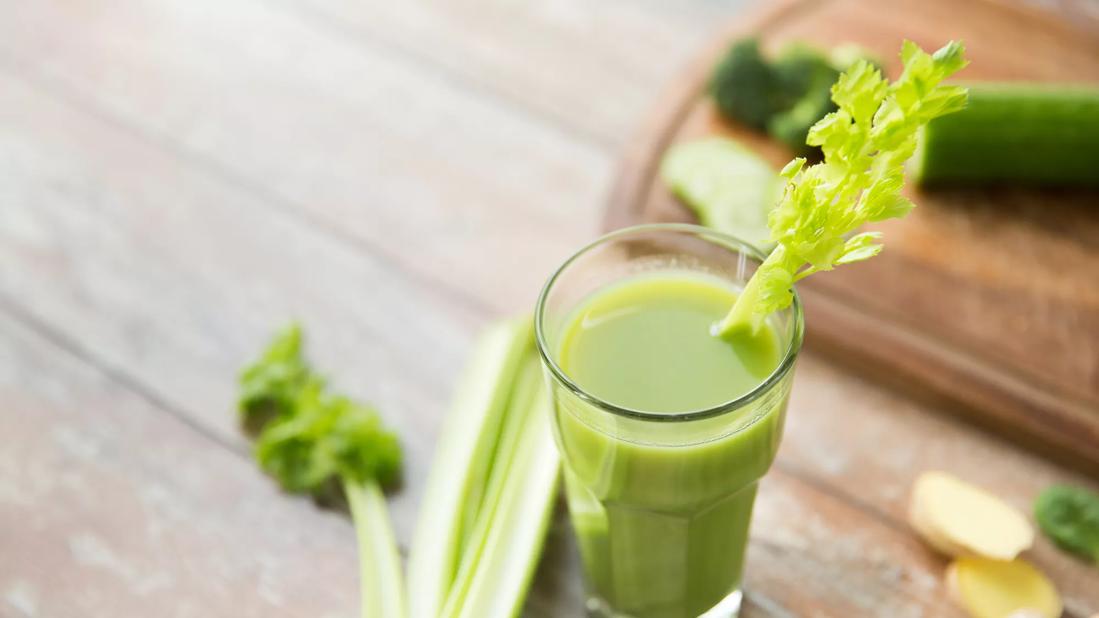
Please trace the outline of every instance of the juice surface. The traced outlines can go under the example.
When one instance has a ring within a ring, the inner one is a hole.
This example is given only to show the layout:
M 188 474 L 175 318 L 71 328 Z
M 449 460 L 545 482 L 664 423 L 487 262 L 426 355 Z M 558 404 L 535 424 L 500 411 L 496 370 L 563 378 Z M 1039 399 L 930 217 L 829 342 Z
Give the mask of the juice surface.
M 779 350 L 773 330 L 764 328 L 758 337 L 740 339 L 734 345 L 710 334 L 710 326 L 722 318 L 735 301 L 736 291 L 719 280 L 699 274 L 660 274 L 639 276 L 601 291 L 578 309 L 562 336 L 558 364 L 583 390 L 617 406 L 649 412 L 681 413 L 715 407 L 745 394 L 766 379 L 778 363 Z
M 780 440 L 789 381 L 789 373 L 756 401 L 699 422 L 627 419 L 595 407 L 565 389 L 554 388 L 556 435 L 564 456 L 567 495 L 592 597 L 605 606 L 604 613 L 642 618 L 692 618 L 708 610 L 739 588 L 749 522 L 758 480 L 771 465 Z M 557 342 L 559 367 L 584 391 L 616 406 L 664 414 L 702 410 L 725 404 L 758 386 L 773 372 L 782 357 L 778 337 L 770 325 L 756 337 L 732 344 L 710 335 L 708 330 L 732 305 L 737 291 L 716 278 L 689 272 L 670 271 L 637 276 L 601 290 L 579 306 L 561 332 Z

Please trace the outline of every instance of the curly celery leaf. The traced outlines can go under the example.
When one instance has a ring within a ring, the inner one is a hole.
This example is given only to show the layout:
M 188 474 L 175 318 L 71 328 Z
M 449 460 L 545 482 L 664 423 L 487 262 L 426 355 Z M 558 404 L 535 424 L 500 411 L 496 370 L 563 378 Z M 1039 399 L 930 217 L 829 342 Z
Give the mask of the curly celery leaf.
M 240 412 L 245 424 L 258 432 L 254 454 L 262 469 L 276 479 L 285 490 L 331 500 L 342 491 L 354 519 L 360 554 L 363 617 L 400 618 L 405 617 L 405 594 L 401 578 L 399 557 L 380 486 L 394 483 L 400 475 L 401 451 L 396 436 L 384 428 L 375 409 L 327 391 L 324 379 L 315 373 L 303 358 L 301 329 L 295 324 L 279 332 L 261 358 L 241 372 Z
M 300 326 L 293 322 L 277 333 L 261 357 L 243 369 L 239 377 L 240 391 L 238 403 L 242 425 L 251 433 L 257 432 L 273 418 L 284 415 L 293 409 L 294 400 L 301 389 L 310 378 L 310 371 L 301 354 L 302 337 Z
M 1099 564 L 1099 494 L 1081 488 L 1061 485 L 1047 488 L 1036 499 L 1034 509 L 1036 519 L 1042 531 L 1060 547 Z
M 271 475 L 288 491 L 322 496 L 330 492 L 341 477 L 359 483 L 373 480 L 383 485 L 394 483 L 400 472 L 401 452 L 395 435 L 384 428 L 375 409 L 355 402 L 343 396 L 333 396 L 326 393 L 321 382 L 313 379 L 300 390 L 294 404 L 294 414 L 272 421 L 257 438 L 255 454 L 262 468 Z
M 832 88 L 832 99 L 839 108 L 822 119 L 809 131 L 808 144 L 821 147 L 824 161 L 807 167 L 804 159 L 795 159 L 780 173 L 788 181 L 781 201 L 770 213 L 768 224 L 776 247 L 751 278 L 727 316 L 714 329 L 723 338 L 758 329 L 768 314 L 791 305 L 793 283 L 810 274 L 871 257 L 882 249 L 875 234 L 861 234 L 847 239 L 860 225 L 905 215 L 914 205 L 900 194 L 904 181 L 904 165 L 914 152 L 917 131 L 933 118 L 965 108 L 968 92 L 962 87 L 940 85 L 943 80 L 966 65 L 963 45 L 952 41 L 931 56 L 908 40 L 902 47 L 903 74 L 891 85 L 869 61 L 858 61 L 843 73 Z

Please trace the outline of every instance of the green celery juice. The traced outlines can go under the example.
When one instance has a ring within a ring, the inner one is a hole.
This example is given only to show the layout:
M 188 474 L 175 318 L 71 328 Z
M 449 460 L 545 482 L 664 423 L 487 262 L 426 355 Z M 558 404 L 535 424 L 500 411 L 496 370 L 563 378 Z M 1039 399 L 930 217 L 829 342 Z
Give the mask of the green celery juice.
M 772 324 L 732 343 L 711 335 L 709 330 L 732 306 L 738 291 L 721 278 L 697 272 L 670 270 L 634 276 L 592 293 L 564 322 L 556 341 L 558 366 L 579 389 L 595 400 L 623 410 L 613 414 L 561 388 L 554 393 L 557 437 L 564 456 L 567 496 L 591 592 L 599 603 L 619 614 L 643 618 L 694 618 L 739 592 L 750 518 L 758 481 L 771 465 L 780 442 L 791 373 L 750 401 L 737 401 L 774 375 L 785 351 Z

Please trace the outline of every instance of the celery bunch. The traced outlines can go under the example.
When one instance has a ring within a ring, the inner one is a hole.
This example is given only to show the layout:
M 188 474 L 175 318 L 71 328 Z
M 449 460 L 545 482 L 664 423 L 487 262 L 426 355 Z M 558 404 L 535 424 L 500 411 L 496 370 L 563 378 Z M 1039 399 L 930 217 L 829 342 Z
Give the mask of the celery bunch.
M 517 615 L 539 558 L 556 493 L 559 459 L 551 435 L 549 401 L 534 348 L 530 319 L 509 321 L 493 327 L 480 341 L 460 387 L 436 455 L 409 560 L 409 592 L 407 602 L 398 553 L 381 488 L 397 481 L 402 455 L 395 436 L 383 428 L 375 409 L 329 392 L 326 381 L 303 360 L 301 330 L 294 324 L 277 335 L 262 356 L 242 372 L 239 406 L 243 426 L 256 436 L 256 461 L 289 492 L 312 494 L 325 502 L 343 496 L 349 506 L 356 530 L 360 559 L 363 618 L 491 618 Z
M 410 615 L 414 618 L 464 617 L 473 618 L 509 617 L 518 613 L 540 553 L 556 493 L 559 457 L 551 435 L 549 402 L 533 342 L 531 320 L 523 319 L 497 324 L 483 336 L 462 379 L 433 463 L 409 561 Z
M 824 161 L 808 167 L 804 158 L 793 159 L 780 174 L 787 182 L 781 201 L 769 214 L 768 225 L 776 247 L 748 282 L 727 316 L 715 328 L 716 334 L 728 338 L 759 329 L 767 315 L 792 304 L 792 284 L 808 275 L 844 264 L 868 259 L 881 251 L 880 232 L 851 233 L 864 224 L 906 215 L 915 205 L 900 194 L 904 183 L 904 166 L 915 150 L 917 131 L 934 118 L 965 108 L 968 92 L 962 87 L 941 85 L 943 80 L 967 65 L 962 44 L 952 41 L 931 56 L 908 40 L 902 46 L 903 73 L 897 81 L 890 84 L 869 61 L 858 61 L 841 75 L 832 88 L 832 99 L 839 108 L 816 123 L 809 132 L 808 145 L 822 147 Z

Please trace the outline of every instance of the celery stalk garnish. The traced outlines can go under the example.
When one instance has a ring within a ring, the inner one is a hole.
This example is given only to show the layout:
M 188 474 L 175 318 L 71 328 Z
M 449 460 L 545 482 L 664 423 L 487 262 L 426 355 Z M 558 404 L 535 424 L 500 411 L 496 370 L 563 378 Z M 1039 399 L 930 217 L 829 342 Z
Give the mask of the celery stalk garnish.
M 965 108 L 967 89 L 940 83 L 966 65 L 963 44 L 953 41 L 929 55 L 909 40 L 904 42 L 901 53 L 904 69 L 899 79 L 890 84 L 870 62 L 859 61 L 841 75 L 832 88 L 832 98 L 839 108 L 812 126 L 806 143 L 822 148 L 824 161 L 807 167 L 805 158 L 795 158 L 780 173 L 787 183 L 780 202 L 769 214 L 768 225 L 776 247 L 755 272 L 724 319 L 713 327 L 715 334 L 727 339 L 757 331 L 769 314 L 791 305 L 793 284 L 811 274 L 872 257 L 881 251 L 880 232 L 866 232 L 849 235 L 864 224 L 905 216 L 915 205 L 902 195 L 905 163 L 915 152 L 917 131 L 934 118 Z

